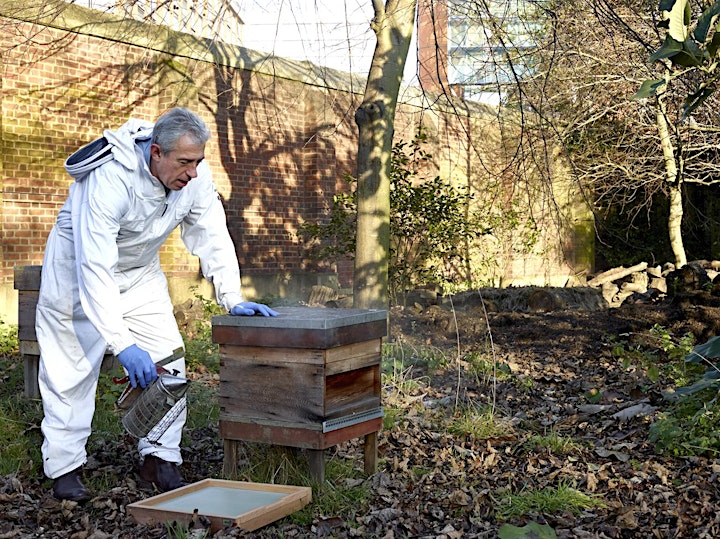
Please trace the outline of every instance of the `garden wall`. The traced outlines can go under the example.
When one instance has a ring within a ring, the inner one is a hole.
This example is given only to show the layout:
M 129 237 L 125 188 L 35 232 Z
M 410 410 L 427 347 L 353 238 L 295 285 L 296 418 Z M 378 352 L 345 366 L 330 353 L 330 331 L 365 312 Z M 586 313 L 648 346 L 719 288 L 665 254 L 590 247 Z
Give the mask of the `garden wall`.
M 238 47 L 232 47 L 59 2 L 19 3 L 0 0 L 1 107 L 0 144 L 0 319 L 12 322 L 16 319 L 16 295 L 12 284 L 14 266 L 40 264 L 46 237 L 65 198 L 71 180 L 62 167 L 66 157 L 78 147 L 126 121 L 131 116 L 152 120 L 169 107 L 182 104 L 198 112 L 214 133 L 206 153 L 227 212 L 229 227 L 237 248 L 247 297 L 260 299 L 269 296 L 305 299 L 315 283 L 348 289 L 352 283 L 352 262 L 320 263 L 309 260 L 298 230 L 302 221 L 322 218 L 346 173 L 354 173 L 357 135 L 353 115 L 364 90 L 364 80 L 302 62 L 293 62 Z M 420 123 L 433 128 L 437 171 L 479 186 L 487 179 L 487 156 L 503 153 L 489 135 L 495 117 L 482 107 L 464 103 L 462 115 L 451 107 L 430 104 L 409 90 L 402 95 L 396 121 L 396 139 L 410 140 Z M 514 281 L 567 281 L 579 264 L 561 248 L 545 245 L 536 262 L 524 257 L 519 271 L 513 254 L 498 263 L 497 275 L 511 274 Z M 200 280 L 197 260 L 187 254 L 176 234 L 162 250 L 162 260 L 176 301 L 211 290 Z M 574 234 L 572 227 L 552 230 L 551 241 Z

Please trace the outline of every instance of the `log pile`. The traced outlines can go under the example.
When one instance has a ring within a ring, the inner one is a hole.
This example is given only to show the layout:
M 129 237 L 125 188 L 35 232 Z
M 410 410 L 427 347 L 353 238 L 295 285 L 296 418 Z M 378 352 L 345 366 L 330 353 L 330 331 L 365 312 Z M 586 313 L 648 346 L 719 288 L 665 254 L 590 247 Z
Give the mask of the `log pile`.
M 588 279 L 587 286 L 599 289 L 610 307 L 617 307 L 626 302 L 650 302 L 670 296 L 699 292 L 703 292 L 715 296 L 720 296 L 720 261 L 711 261 L 699 260 L 691 262 L 680 268 L 668 263 L 663 266 L 650 266 L 645 262 L 629 267 L 618 267 L 595 275 Z

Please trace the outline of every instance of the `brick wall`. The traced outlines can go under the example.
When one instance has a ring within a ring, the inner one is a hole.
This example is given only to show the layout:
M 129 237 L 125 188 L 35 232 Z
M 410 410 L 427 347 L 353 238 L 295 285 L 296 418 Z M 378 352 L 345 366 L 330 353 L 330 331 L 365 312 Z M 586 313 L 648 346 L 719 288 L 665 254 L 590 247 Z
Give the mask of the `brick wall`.
M 152 120 L 165 109 L 180 104 L 199 112 L 214 133 L 206 152 L 226 208 L 229 228 L 235 241 L 244 276 L 282 272 L 332 271 L 331 267 L 320 268 L 305 259 L 297 233 L 300 220 L 318 218 L 337 187 L 341 174 L 353 171 L 354 132 L 348 125 L 338 125 L 357 104 L 358 96 L 347 92 L 333 92 L 302 82 L 278 79 L 269 75 L 166 54 L 129 44 L 111 43 L 97 36 L 78 35 L 25 23 L 4 21 L 2 26 L 14 26 L 17 32 L 3 37 L 2 96 L 2 219 L 3 233 L 0 279 L 11 283 L 13 266 L 41 263 L 44 240 L 64 199 L 71 180 L 63 171 L 63 160 L 76 148 L 100 135 L 104 128 L 118 126 L 131 116 Z M 163 253 L 163 262 L 169 278 L 197 272 L 197 261 L 185 254 L 178 237 L 173 237 Z M 52 56 L 40 50 L 48 44 L 56 44 Z M 24 36 L 33 35 L 38 45 L 29 44 Z

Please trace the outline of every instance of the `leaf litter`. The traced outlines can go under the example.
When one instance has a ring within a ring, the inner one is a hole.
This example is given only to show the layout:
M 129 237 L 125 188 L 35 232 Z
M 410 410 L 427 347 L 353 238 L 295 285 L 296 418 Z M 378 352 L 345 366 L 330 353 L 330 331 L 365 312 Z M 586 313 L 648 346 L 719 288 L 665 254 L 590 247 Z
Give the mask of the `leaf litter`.
M 541 533 L 561 538 L 653 538 L 720 537 L 719 493 L 720 460 L 707 457 L 674 458 L 658 454 L 648 440 L 648 427 L 664 404 L 639 371 L 625 368 L 609 352 L 608 337 L 647 331 L 658 324 L 677 337 L 694 331 L 698 343 L 720 332 L 720 309 L 669 304 L 630 305 L 607 311 L 564 310 L 546 313 L 508 312 L 489 313 L 487 323 L 482 309 L 455 303 L 456 312 L 438 308 L 394 308 L 391 312 L 391 341 L 417 349 L 431 345 L 451 359 L 445 365 L 414 364 L 406 376 L 411 383 L 401 391 L 385 388 L 384 405 L 399 411 L 392 426 L 379 433 L 379 470 L 369 478 L 348 478 L 345 487 L 365 485 L 371 492 L 364 509 L 343 514 L 315 515 L 311 524 L 299 524 L 287 518 L 250 533 L 230 527 L 215 533 L 213 537 L 304 538 L 331 537 L 424 538 L 444 539 L 498 537 L 500 533 Z M 168 525 L 140 526 L 125 512 L 128 504 L 156 494 L 136 482 L 133 440 L 122 437 L 99 444 L 85 469 L 94 484 L 103 484 L 103 477 L 121 477 L 85 505 L 53 500 L 48 479 L 15 473 L 0 479 L 0 539 L 19 537 L 86 539 L 175 537 Z M 183 473 L 188 482 L 222 476 L 223 447 L 215 423 L 187 431 Z M 575 510 L 559 508 L 500 519 L 497 512 L 510 497 L 565 485 L 603 503 Z M 502 419 L 503 431 L 485 439 L 448 428 L 461 410 L 475 410 L 488 405 L 495 417 Z M 510 376 L 500 378 L 478 373 L 459 363 L 474 352 L 487 355 L 489 336 L 494 346 L 493 359 L 510 370 Z M 345 458 L 362 470 L 362 444 L 355 439 L 328 450 L 327 458 Z M 573 442 L 570 450 L 557 452 L 531 441 L 550 432 Z M 183 537 L 211 537 L 200 521 L 196 530 L 185 530 Z

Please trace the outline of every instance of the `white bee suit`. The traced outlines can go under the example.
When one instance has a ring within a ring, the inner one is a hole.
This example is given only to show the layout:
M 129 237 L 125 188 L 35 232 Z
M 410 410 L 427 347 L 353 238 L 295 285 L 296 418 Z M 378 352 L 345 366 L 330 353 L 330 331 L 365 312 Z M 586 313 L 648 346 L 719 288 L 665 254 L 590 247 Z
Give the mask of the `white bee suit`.
M 165 276 L 161 270 L 158 251 L 173 230 L 180 225 L 182 240 L 191 253 L 199 257 L 203 275 L 214 284 L 217 302 L 229 310 L 242 301 L 237 255 L 227 229 L 225 214 L 205 161 L 197 167 L 197 176 L 179 191 L 168 191 L 149 171 L 147 150 L 153 124 L 131 120 L 116 131 L 105 131 L 104 136 L 112 145 L 112 159 L 97 168 L 77 174 L 66 201 L 49 236 L 45 252 L 37 311 L 36 329 L 40 352 L 39 384 L 44 408 L 42 453 L 47 477 L 56 478 L 84 464 L 87 459 L 85 446 L 91 430 L 98 376 L 103 356 L 108 348 L 115 355 L 134 344 L 147 351 L 155 362 L 166 357 L 183 344 L 174 316 Z M 181 463 L 180 440 L 185 418 L 184 413 L 160 439 L 158 446 L 141 439 L 138 446 L 141 455 L 153 454 L 166 461 Z M 165 366 L 169 371 L 177 370 L 185 376 L 184 357 Z

